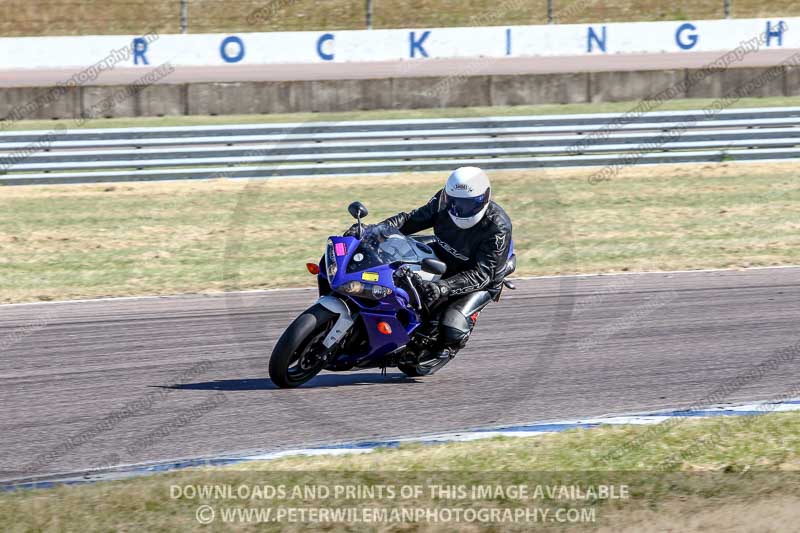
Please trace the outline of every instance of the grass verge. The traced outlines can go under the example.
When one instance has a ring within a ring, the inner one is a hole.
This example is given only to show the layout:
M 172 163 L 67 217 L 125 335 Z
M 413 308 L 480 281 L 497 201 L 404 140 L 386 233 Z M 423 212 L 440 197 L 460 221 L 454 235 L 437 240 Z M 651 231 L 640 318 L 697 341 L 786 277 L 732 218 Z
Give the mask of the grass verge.
M 332 531 L 402 530 L 451 531 L 550 529 L 572 528 L 612 531 L 783 531 L 800 516 L 800 413 L 773 413 L 747 417 L 687 418 L 669 426 L 669 431 L 653 436 L 653 426 L 611 426 L 524 438 L 502 438 L 444 445 L 409 444 L 364 455 L 300 457 L 214 469 L 196 469 L 124 481 L 0 494 L 0 528 L 4 531 L 87 530 L 127 530 L 172 531 L 198 528 L 196 509 L 203 504 L 215 507 L 216 519 L 208 528 L 215 531 L 233 527 L 239 530 L 299 531 L 305 524 L 285 521 L 272 524 L 222 523 L 223 509 L 308 508 L 462 509 L 547 509 L 553 519 L 558 509 L 577 509 L 579 520 L 570 523 L 525 521 L 490 525 L 476 523 L 358 524 L 311 524 Z M 236 494 L 267 494 L 283 485 L 285 497 L 259 498 L 199 497 L 193 492 L 198 486 L 227 486 Z M 619 498 L 580 499 L 573 491 L 565 497 L 561 487 L 580 487 L 585 495 L 602 485 L 616 487 Z M 393 487 L 395 495 L 348 493 L 344 486 Z M 314 488 L 315 494 L 295 493 L 295 487 L 328 487 L 329 493 Z M 513 486 L 526 486 L 526 497 L 519 491 L 508 490 Z M 402 487 L 423 487 L 418 494 Z M 607 459 L 609 451 L 626 450 Z M 436 487 L 451 487 L 450 493 Z
M 5 36 L 100 34 L 140 34 L 146 31 L 175 34 L 180 31 L 180 4 L 173 1 L 133 2 L 88 0 L 73 3 L 33 2 L 22 0 L 5 0 L 0 6 L 0 34 Z M 225 2 L 195 0 L 188 3 L 188 33 L 226 33 L 248 31 L 366 29 L 366 3 L 362 0 L 277 0 L 270 2 L 259 0 L 240 0 Z M 523 2 L 479 0 L 412 0 L 408 2 L 374 1 L 373 27 L 380 28 L 542 24 L 547 22 L 547 2 L 543 0 Z M 677 0 L 667 3 L 650 0 L 553 0 L 553 19 L 557 23 L 718 19 L 724 16 L 723 3 L 718 0 Z M 797 3 L 790 0 L 772 0 L 768 2 L 753 0 L 736 0 L 731 3 L 732 17 L 764 17 L 795 16 L 800 13 Z
M 35 130 L 49 130 L 62 123 L 69 129 L 178 126 L 305 122 L 320 121 L 334 121 L 445 118 L 569 114 L 600 113 L 621 113 L 635 108 L 639 101 L 588 103 L 458 108 L 353 111 L 343 112 L 229 115 L 221 116 L 175 116 L 155 117 L 99 118 L 82 121 L 68 120 L 24 120 L 8 125 L 8 131 Z M 800 96 L 792 97 L 743 98 L 730 105 L 731 109 L 742 108 L 800 106 Z M 677 99 L 664 102 L 653 111 L 686 110 L 710 108 L 716 99 Z
M 444 181 L 442 173 L 370 177 L 149 183 L 105 185 L 6 187 L 0 199 L 0 303 L 128 295 L 184 293 L 313 285 L 303 263 L 320 257 L 327 237 L 352 224 L 345 205 L 358 198 L 370 208 L 369 223 L 425 203 Z M 589 170 L 574 169 L 495 172 L 492 176 L 495 196 L 513 218 L 519 275 L 527 275 L 743 267 L 800 264 L 800 190 L 797 186 L 795 163 L 755 164 L 714 164 L 628 168 L 611 181 L 588 185 Z

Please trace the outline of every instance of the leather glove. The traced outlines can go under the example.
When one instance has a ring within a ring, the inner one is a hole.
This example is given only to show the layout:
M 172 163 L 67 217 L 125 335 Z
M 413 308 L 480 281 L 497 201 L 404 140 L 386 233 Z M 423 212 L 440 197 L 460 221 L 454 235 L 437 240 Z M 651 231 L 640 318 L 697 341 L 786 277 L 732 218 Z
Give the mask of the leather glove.
M 343 234 L 343 236 L 348 237 L 356 237 L 358 234 L 358 223 L 355 223 L 347 230 Z M 364 233 L 375 225 L 362 224 Z
M 426 306 L 431 307 L 441 300 L 447 297 L 450 292 L 450 287 L 448 283 L 443 280 L 437 281 L 422 281 L 422 297 Z

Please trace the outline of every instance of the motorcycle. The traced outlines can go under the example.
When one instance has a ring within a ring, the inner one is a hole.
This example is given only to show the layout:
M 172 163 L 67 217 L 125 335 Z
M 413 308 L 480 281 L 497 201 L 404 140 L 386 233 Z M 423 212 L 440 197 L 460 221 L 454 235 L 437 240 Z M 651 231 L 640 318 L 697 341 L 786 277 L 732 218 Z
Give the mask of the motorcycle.
M 441 279 L 447 269 L 445 263 L 439 260 L 428 243 L 436 237 L 408 237 L 391 226 L 380 224 L 366 229 L 361 221 L 369 212 L 360 202 L 353 202 L 347 210 L 357 220 L 355 236 L 332 236 L 328 239 L 324 257 L 317 263 L 306 263 L 307 270 L 318 278 L 319 299 L 291 323 L 274 346 L 269 363 L 269 375 L 273 383 L 282 388 L 292 388 L 303 384 L 325 369 L 331 371 L 348 371 L 354 369 L 380 368 L 384 373 L 388 367 L 395 367 L 411 378 L 432 375 L 450 360 L 427 360 L 435 345 L 438 334 L 437 309 L 428 308 L 420 296 L 420 281 Z M 504 277 L 514 272 L 516 264 L 512 242 Z M 513 289 L 513 283 L 504 279 L 503 286 Z

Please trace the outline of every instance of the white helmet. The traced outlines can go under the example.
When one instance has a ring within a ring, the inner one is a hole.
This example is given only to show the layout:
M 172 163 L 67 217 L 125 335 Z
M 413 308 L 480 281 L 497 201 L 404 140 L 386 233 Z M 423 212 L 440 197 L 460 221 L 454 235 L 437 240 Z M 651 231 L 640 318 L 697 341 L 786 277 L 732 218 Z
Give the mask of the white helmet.
M 476 167 L 460 167 L 451 173 L 440 196 L 439 210 L 447 210 L 455 225 L 462 229 L 467 229 L 473 227 L 481 221 L 487 211 L 491 195 L 491 189 L 489 179 L 484 171 Z

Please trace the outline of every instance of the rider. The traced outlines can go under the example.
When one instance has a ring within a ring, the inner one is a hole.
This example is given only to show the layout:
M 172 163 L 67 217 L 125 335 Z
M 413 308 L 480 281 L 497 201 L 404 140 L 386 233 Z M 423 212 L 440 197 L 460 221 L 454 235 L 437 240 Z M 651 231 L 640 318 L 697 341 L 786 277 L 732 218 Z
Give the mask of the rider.
M 407 235 L 432 228 L 436 238 L 428 243 L 447 265 L 446 278 L 438 281 L 423 281 L 423 297 L 428 307 L 441 303 L 447 305 L 440 322 L 440 343 L 431 356 L 442 361 L 451 358 L 464 346 L 481 310 L 499 294 L 506 268 L 511 244 L 512 223 L 505 211 L 491 199 L 490 181 L 485 172 L 478 167 L 460 167 L 450 174 L 443 189 L 437 192 L 427 204 L 408 213 L 402 212 L 383 221 Z

